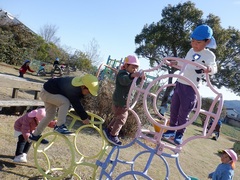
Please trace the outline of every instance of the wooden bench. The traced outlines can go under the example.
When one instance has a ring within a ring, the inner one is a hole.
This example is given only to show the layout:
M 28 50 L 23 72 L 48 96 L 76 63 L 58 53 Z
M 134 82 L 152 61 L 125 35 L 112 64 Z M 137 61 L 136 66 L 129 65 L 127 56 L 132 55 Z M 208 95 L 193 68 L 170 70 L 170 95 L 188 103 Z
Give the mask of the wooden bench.
M 0 84 L 1 92 L 2 92 L 7 95 L 4 97 L 0 96 L 1 97 L 0 102 L 0 107 L 23 107 L 28 108 L 33 107 L 44 106 L 44 105 L 43 101 L 39 100 L 39 93 L 42 89 L 43 83 L 40 83 L 29 81 L 26 79 L 14 76 L 2 74 L 0 74 Z

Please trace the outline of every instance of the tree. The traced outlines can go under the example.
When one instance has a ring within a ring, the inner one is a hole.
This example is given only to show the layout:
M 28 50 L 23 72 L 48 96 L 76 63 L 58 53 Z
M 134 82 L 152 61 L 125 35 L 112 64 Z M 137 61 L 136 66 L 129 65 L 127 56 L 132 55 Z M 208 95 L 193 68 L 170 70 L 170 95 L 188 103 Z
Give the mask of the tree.
M 91 61 L 88 55 L 88 54 L 85 53 L 81 51 L 77 50 L 77 52 L 76 50 L 73 56 L 71 56 L 70 60 L 72 64 L 74 60 L 74 64 L 79 70 L 89 72 L 90 70 L 91 72 L 93 67 Z
M 218 69 L 218 73 L 214 75 L 213 84 L 217 86 L 218 88 L 225 87 L 229 89 L 233 92 L 238 95 L 240 95 L 240 88 L 239 84 L 240 80 L 240 34 L 239 30 L 237 30 L 231 27 L 229 27 L 229 28 L 223 31 L 221 29 L 221 34 L 219 34 L 218 42 L 220 42 L 218 46 L 217 51 L 215 52 L 217 59 Z
M 51 25 L 48 24 L 44 25 L 41 29 L 40 27 L 40 31 L 39 33 L 40 35 L 47 43 L 51 43 L 56 44 L 56 45 L 60 43 L 60 38 L 56 36 L 56 34 L 58 29 L 55 25 Z
M 236 93 L 240 94 L 238 82 L 235 78 L 232 78 L 228 83 L 226 78 L 232 77 L 239 77 L 239 40 L 239 32 L 233 28 L 223 29 L 220 25 L 220 18 L 211 14 L 205 19 L 202 18 L 203 12 L 200 10 L 195 8 L 195 4 L 189 1 L 182 4 L 180 3 L 175 6 L 169 5 L 162 10 L 162 18 L 159 22 L 144 26 L 141 33 L 135 36 L 135 43 L 137 46 L 135 53 L 139 56 L 148 59 L 152 67 L 155 62 L 159 64 L 162 58 L 171 56 L 172 57 L 179 57 L 184 58 L 190 47 L 190 37 L 192 30 L 200 24 L 207 24 L 213 28 L 215 38 L 219 47 L 212 51 L 216 54 L 219 72 L 211 79 L 212 84 L 218 87 L 224 86 L 231 89 Z M 164 66 L 162 70 L 166 71 L 170 74 L 174 73 L 177 70 L 168 66 Z M 166 101 L 171 91 L 168 87 L 164 95 L 162 104 L 166 103 Z M 170 77 L 168 83 L 172 83 L 172 79 Z M 225 65 L 226 61 L 228 66 Z
M 169 5 L 163 9 L 162 14 L 162 18 L 159 22 L 149 25 L 145 25 L 141 33 L 135 37 L 135 42 L 138 46 L 135 52 L 137 55 L 150 60 L 150 66 L 153 66 L 155 62 L 158 64 L 160 63 L 162 58 L 171 56 L 174 57 L 184 57 L 187 52 L 190 48 L 189 36 L 193 26 L 202 22 L 201 17 L 203 13 L 199 10 L 195 8 L 195 4 L 189 1 L 183 4 L 179 3 L 177 6 L 173 6 Z M 167 103 L 167 100 L 173 88 L 173 86 L 167 88 L 164 94 L 161 107 Z M 168 72 L 169 74 L 173 74 L 177 69 L 168 66 L 164 66 L 163 70 Z M 169 84 L 172 84 L 172 78 L 169 78 Z
M 8 24 L 0 27 L 0 52 L 1 60 L 9 64 L 17 65 L 21 64 L 24 60 L 25 59 L 31 59 L 36 57 L 36 52 L 38 48 L 41 43 L 41 38 L 37 35 L 33 33 L 22 24 Z
M 96 64 L 95 65 L 99 64 L 100 60 L 99 44 L 98 43 L 95 39 L 92 39 L 89 43 L 85 48 L 85 50 L 84 50 L 90 60 L 91 60 L 92 64 Z

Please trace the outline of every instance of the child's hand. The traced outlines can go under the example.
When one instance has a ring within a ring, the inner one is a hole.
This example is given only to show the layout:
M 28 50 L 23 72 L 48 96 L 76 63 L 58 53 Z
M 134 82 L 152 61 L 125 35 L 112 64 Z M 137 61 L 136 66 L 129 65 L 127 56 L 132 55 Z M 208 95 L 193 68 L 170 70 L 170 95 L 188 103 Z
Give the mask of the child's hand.
M 210 67 L 209 66 L 205 67 L 208 68 L 203 72 L 206 73 L 210 73 L 212 71 Z
M 143 79 L 145 79 L 145 73 L 140 71 L 141 72 L 136 72 L 131 74 L 131 76 L 132 78 L 139 77 Z
M 178 62 L 174 60 L 171 60 L 170 62 L 170 66 L 174 66 L 178 64 Z
M 144 72 L 141 72 L 140 74 L 140 78 L 144 80 L 146 79 L 146 76 Z
M 82 120 L 83 124 L 86 124 L 84 125 L 89 124 L 90 124 L 90 120 L 88 119 L 84 119 L 86 120 Z

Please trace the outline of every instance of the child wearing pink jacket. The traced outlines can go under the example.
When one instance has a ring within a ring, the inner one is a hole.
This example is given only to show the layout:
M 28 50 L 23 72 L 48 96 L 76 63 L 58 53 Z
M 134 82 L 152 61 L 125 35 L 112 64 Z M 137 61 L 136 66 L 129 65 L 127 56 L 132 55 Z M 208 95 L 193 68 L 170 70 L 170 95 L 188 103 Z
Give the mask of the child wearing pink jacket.
M 18 140 L 15 155 L 14 162 L 26 163 L 27 161 L 27 154 L 30 148 L 32 143 L 31 142 L 29 139 L 30 134 L 34 131 L 39 123 L 45 116 L 46 112 L 45 113 L 45 108 L 40 108 L 38 109 L 33 110 L 30 112 L 25 114 L 15 121 L 14 126 L 14 131 L 15 129 L 14 136 L 19 139 Z M 51 121 L 48 126 L 52 128 L 56 125 L 56 121 Z M 48 141 L 44 139 L 40 142 L 43 144 L 48 144 Z

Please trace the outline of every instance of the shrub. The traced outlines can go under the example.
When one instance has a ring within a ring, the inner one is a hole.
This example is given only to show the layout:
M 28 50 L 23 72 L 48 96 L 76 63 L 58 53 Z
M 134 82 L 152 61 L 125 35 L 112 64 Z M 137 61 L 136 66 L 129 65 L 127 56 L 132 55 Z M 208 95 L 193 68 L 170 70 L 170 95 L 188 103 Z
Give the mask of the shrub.
M 113 118 L 112 109 L 112 95 L 114 91 L 115 87 L 115 83 L 110 80 L 106 79 L 102 81 L 100 81 L 100 88 L 99 86 L 98 96 L 94 97 L 95 96 L 86 96 L 82 102 L 82 103 L 86 110 L 95 114 L 101 117 L 105 120 L 104 126 L 107 126 L 112 119 Z M 137 130 L 137 123 L 134 116 L 129 112 L 129 115 L 126 123 L 121 130 L 120 135 L 120 136 L 124 136 L 133 137 L 135 134 Z M 147 122 L 145 116 L 143 112 L 142 104 L 142 100 L 140 98 L 139 101 L 141 103 L 137 103 L 134 109 L 137 112 L 142 124 L 144 124 Z

